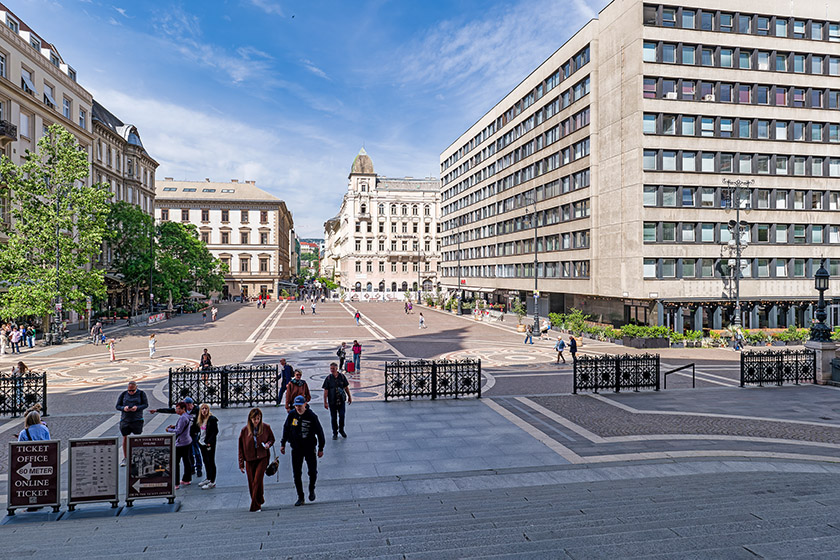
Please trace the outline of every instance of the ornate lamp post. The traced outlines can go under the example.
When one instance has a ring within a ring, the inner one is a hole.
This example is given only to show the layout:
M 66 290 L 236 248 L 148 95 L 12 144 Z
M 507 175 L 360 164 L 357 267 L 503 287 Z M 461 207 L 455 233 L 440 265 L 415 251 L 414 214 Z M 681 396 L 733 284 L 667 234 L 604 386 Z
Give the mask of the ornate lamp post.
M 536 187 L 534 187 L 533 193 L 527 193 L 525 197 L 532 198 L 533 202 L 532 224 L 534 232 L 534 237 L 533 241 L 534 247 L 534 261 L 533 265 L 534 283 L 534 289 L 533 293 L 534 301 L 534 322 L 533 333 L 540 337 L 541 335 L 539 309 L 538 273 L 538 233 L 536 195 Z
M 743 243 L 742 236 L 747 227 L 747 223 L 740 221 L 741 199 L 741 187 L 747 188 L 756 182 L 753 180 L 732 180 L 724 179 L 722 183 L 730 187 L 736 211 L 736 220 L 729 222 L 729 226 L 735 241 L 736 258 L 735 259 L 735 295 L 736 299 L 735 312 L 733 323 L 736 329 L 741 327 L 740 283 L 741 273 L 741 255 Z
M 810 336 L 810 341 L 823 342 L 831 342 L 831 332 L 826 323 L 827 316 L 825 299 L 824 298 L 824 292 L 828 289 L 830 276 L 824 265 L 826 260 L 823 257 L 819 268 L 815 274 L 815 287 L 819 294 L 819 299 L 815 315 L 816 321 L 811 327 Z

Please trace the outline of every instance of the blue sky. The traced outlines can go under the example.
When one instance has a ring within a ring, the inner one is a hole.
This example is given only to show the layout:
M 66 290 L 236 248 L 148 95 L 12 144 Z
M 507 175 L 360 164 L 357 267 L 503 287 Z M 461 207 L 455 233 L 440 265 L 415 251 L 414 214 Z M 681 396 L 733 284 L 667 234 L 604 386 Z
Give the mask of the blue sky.
M 6 5 L 47 41 L 55 44 L 67 63 L 77 69 L 79 82 L 119 118 L 138 127 L 147 151 L 161 163 L 156 177 L 170 176 L 183 180 L 256 180 L 258 186 L 285 200 L 295 218 L 297 233 L 303 237 L 322 237 L 323 222 L 338 211 L 354 156 L 363 145 L 372 158 L 377 173 L 388 176 L 438 176 L 440 153 L 606 4 L 608 0 L 440 1 L 377 0 L 365 1 L 193 0 L 189 1 L 7 0 Z

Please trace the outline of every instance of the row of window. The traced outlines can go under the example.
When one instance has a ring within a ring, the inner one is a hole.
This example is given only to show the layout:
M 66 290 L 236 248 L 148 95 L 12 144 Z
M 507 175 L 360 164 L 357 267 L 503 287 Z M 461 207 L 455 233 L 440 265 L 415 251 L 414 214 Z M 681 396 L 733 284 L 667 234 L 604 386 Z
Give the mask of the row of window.
M 840 23 L 783 16 L 776 16 L 724 11 L 655 5 L 645 5 L 643 9 L 643 25 L 734 33 L 825 41 L 840 42 Z
M 749 224 L 742 226 L 741 237 L 743 243 L 788 244 L 840 244 L 840 226 L 809 224 Z M 648 243 L 729 243 L 733 238 L 732 226 L 728 224 L 685 222 L 643 222 L 643 242 Z
M 181 192 L 197 192 L 197 188 L 193 187 L 184 187 Z M 201 192 L 208 193 L 214 193 L 218 190 L 215 188 L 202 188 Z M 165 192 L 176 192 L 178 189 L 175 187 L 164 187 L 162 190 Z M 235 189 L 229 188 L 220 189 L 220 193 L 235 193 Z M 116 168 L 119 169 L 119 163 Z
M 239 256 L 238 261 L 239 266 L 238 268 L 239 272 L 251 272 L 251 257 L 245 256 Z M 262 273 L 266 273 L 270 272 L 270 258 L 266 257 L 260 257 L 259 259 L 258 272 Z M 232 266 L 232 258 L 227 256 L 221 256 L 220 259 L 223 264 L 227 266 L 230 271 L 236 270 Z
M 643 151 L 643 169 L 650 171 L 671 171 L 717 173 L 757 174 L 840 177 L 840 158 L 831 158 L 816 156 L 792 156 L 785 154 L 755 154 L 712 152 L 699 152 L 683 150 L 647 150 Z
M 786 72 L 819 75 L 840 76 L 840 57 L 809 53 L 786 52 L 773 50 L 757 50 L 738 47 L 714 46 L 680 43 L 645 41 L 643 45 L 643 62 L 690 65 L 748 70 Z
M 740 188 L 740 207 L 744 209 L 803 210 L 825 210 L 836 211 L 840 210 L 840 191 L 776 189 L 752 189 Z M 644 185 L 643 190 L 643 204 L 647 207 L 673 207 L 734 208 L 736 204 L 735 189 L 727 187 L 696 187 L 657 185 Z
M 365 272 L 373 272 L 373 261 L 365 261 Z M 381 273 L 385 273 L 386 265 L 385 261 L 378 261 L 378 271 Z M 401 271 L 405 273 L 409 272 L 409 262 L 401 262 Z M 357 260 L 355 263 L 355 272 L 360 273 L 362 272 L 362 262 Z M 394 273 L 398 272 L 398 262 L 391 262 L 391 272 Z M 431 264 L 428 262 L 424 262 L 424 272 L 431 272 Z M 417 262 L 412 263 L 412 272 L 417 272 L 420 270 Z M 395 289 L 396 282 L 391 289 Z
M 399 205 L 395 204 L 390 204 L 390 215 L 398 215 L 398 210 L 401 210 L 401 215 L 405 216 L 409 215 L 409 206 L 406 204 Z M 383 202 L 378 205 L 378 215 L 382 216 L 386 215 L 386 206 Z M 411 205 L 411 215 L 415 216 L 419 216 L 419 206 L 416 204 Z M 424 216 L 431 216 L 431 208 L 429 204 L 423 206 Z M 367 204 L 361 203 L 359 209 L 359 214 L 367 214 Z
M 34 83 L 33 72 L 21 66 L 21 80 L 20 87 L 26 93 L 38 98 L 40 95 Z M 44 81 L 43 103 L 48 107 L 54 110 L 58 111 L 58 103 L 56 100 L 55 87 Z M 73 117 L 72 108 L 73 100 L 65 96 L 62 97 L 61 110 L 62 115 L 70 121 Z M 81 128 L 87 129 L 87 111 L 83 108 L 79 107 L 78 118 L 78 123 Z M 5 53 L 0 53 L 0 76 L 7 77 L 7 59 Z
M 41 55 L 45 55 L 42 49 L 42 42 L 30 29 L 29 34 L 29 45 Z M 20 34 L 20 24 L 7 13 L 6 14 L 6 25 L 16 34 Z M 61 60 L 57 54 L 50 49 L 48 49 L 49 56 L 48 57 L 51 64 L 60 69 L 61 69 Z M 66 72 L 70 78 L 74 81 L 77 79 L 76 72 L 68 66 Z M 1 75 L 5 77 L 5 73 Z
M 369 222 L 356 222 L 355 227 L 355 233 L 372 233 L 372 224 Z M 408 222 L 403 222 L 401 225 L 401 233 L 409 233 L 409 226 Z M 380 234 L 385 233 L 385 222 L 379 222 L 378 231 Z M 412 225 L 412 233 L 419 234 L 419 224 L 415 222 Z M 424 223 L 424 233 L 429 234 L 431 229 L 430 223 Z M 391 222 L 391 233 L 397 233 L 397 222 Z
M 248 223 L 250 218 L 250 210 L 240 210 L 240 223 Z M 210 218 L 211 210 L 207 209 L 200 209 L 201 222 L 209 222 Z M 221 222 L 230 222 L 230 210 L 222 209 L 220 213 Z M 269 211 L 259 211 L 260 223 L 265 224 L 269 222 Z M 166 208 L 160 208 L 161 220 L 166 221 L 170 219 L 170 209 Z M 181 209 L 181 221 L 185 222 L 190 220 L 190 209 Z
M 219 232 L 219 243 L 223 245 L 231 244 L 231 232 L 221 231 L 223 232 Z M 259 232 L 259 245 L 269 245 L 270 236 L 268 232 Z M 249 232 L 240 232 L 240 244 L 247 245 L 251 244 L 251 236 Z M 203 243 L 210 244 L 213 242 L 211 238 L 210 232 L 200 232 L 200 238 Z
M 431 292 L 433 288 L 433 282 L 427 279 L 423 281 L 423 291 Z M 403 281 L 399 290 L 400 291 L 405 292 L 409 290 L 409 286 L 408 282 Z M 363 291 L 361 282 L 356 282 L 353 291 L 359 293 Z M 373 292 L 373 284 L 367 281 L 364 292 Z M 379 284 L 379 292 L 386 292 L 386 285 L 383 279 Z M 391 285 L 390 292 L 398 292 L 397 282 L 392 282 Z M 412 285 L 411 290 L 416 291 L 418 287 L 416 280 Z
M 411 248 L 409 248 L 409 240 L 403 240 L 399 242 L 396 240 L 391 240 L 390 245 L 390 250 L 395 251 L 399 250 L 406 252 L 410 250 L 416 252 L 419 250 L 419 241 L 415 240 L 411 241 Z M 365 244 L 366 252 L 373 252 L 373 240 L 366 240 Z M 362 252 L 362 240 L 356 238 L 355 243 L 355 252 Z M 378 251 L 383 253 L 386 249 L 386 245 L 384 240 L 378 240 Z M 424 251 L 428 253 L 432 248 L 431 241 L 425 241 L 424 246 Z
M 643 81 L 643 97 L 649 99 L 660 99 L 713 102 L 803 108 L 840 109 L 840 90 L 779 85 L 766 85 L 750 83 L 737 83 L 702 81 L 685 79 L 646 77 Z
M 590 48 L 588 45 L 568 60 L 556 71 L 527 94 L 493 122 L 444 161 L 441 165 L 441 174 L 486 139 L 490 137 L 531 105 L 557 86 L 564 80 L 570 77 L 590 61 Z
M 713 279 L 730 278 L 735 274 L 736 260 L 729 258 L 644 258 L 643 263 L 643 276 L 647 279 L 677 279 L 681 278 L 702 279 Z M 766 258 L 746 259 L 742 258 L 740 262 L 742 278 L 811 278 L 820 265 L 820 259 L 790 258 Z M 840 276 L 840 259 L 828 259 L 828 271 L 831 276 Z
M 643 117 L 643 133 L 650 134 L 771 140 L 828 143 L 840 143 L 840 124 L 821 122 L 739 118 L 732 117 L 645 113 Z
M 534 278 L 534 263 L 518 263 L 511 264 L 462 266 L 460 276 L 457 267 L 446 267 L 442 269 L 442 276 L 455 279 L 459 276 L 465 278 Z M 588 260 L 578 261 L 542 262 L 537 264 L 537 275 L 541 278 L 589 278 L 590 270 L 590 264 Z

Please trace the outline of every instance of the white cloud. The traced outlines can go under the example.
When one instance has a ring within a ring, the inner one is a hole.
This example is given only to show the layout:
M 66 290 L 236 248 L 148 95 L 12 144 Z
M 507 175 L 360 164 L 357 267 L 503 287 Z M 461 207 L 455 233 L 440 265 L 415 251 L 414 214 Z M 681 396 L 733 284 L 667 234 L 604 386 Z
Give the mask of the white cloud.
M 115 6 L 112 6 L 119 14 L 126 18 L 131 19 L 127 14 L 127 11 L 123 8 Z
M 250 3 L 254 6 L 260 9 L 266 13 L 281 16 L 283 16 L 283 12 L 280 3 L 267 0 L 250 0 Z
M 300 61 L 307 70 L 315 75 L 324 79 L 330 80 L 329 76 L 325 72 L 319 68 L 313 63 L 306 59 Z

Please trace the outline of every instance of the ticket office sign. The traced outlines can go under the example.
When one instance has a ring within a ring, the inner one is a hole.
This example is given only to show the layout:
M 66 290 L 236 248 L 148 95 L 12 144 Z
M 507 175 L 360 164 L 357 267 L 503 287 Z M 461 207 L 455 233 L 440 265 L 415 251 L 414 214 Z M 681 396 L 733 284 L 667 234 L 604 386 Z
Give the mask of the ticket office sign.
M 119 500 L 119 446 L 119 440 L 115 437 L 108 438 L 96 438 L 74 439 L 69 440 L 69 455 L 68 476 L 69 480 L 68 497 L 68 506 L 72 510 L 75 504 L 95 502 L 111 502 L 115 507 Z
M 174 434 L 164 435 L 134 435 L 128 436 L 128 455 L 126 479 L 126 502 L 130 507 L 134 499 L 159 498 L 169 498 L 171 503 L 175 496 L 175 482 L 174 477 L 175 455 Z
M 7 509 L 11 516 L 15 509 L 22 508 L 52 506 L 56 512 L 60 506 L 60 442 L 56 440 L 38 440 L 40 441 L 9 442 L 8 494 Z

